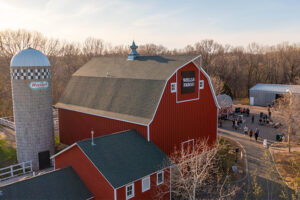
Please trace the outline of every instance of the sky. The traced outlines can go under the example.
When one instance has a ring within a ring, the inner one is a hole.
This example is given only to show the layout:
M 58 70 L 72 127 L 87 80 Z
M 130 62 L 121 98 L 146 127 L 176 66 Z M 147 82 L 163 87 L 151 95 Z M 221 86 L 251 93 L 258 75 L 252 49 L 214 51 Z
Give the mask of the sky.
M 253 41 L 263 45 L 272 45 L 284 42 L 295 43 L 300 43 L 300 0 L 294 0 L 170 0 L 87 0 L 0 0 L 0 30 L 10 29 L 14 30 L 22 29 L 39 31 L 48 37 L 57 38 L 68 41 L 83 41 L 89 36 L 102 39 L 107 43 L 114 45 L 128 45 L 134 39 L 138 45 L 149 43 L 161 44 L 169 48 L 182 48 L 189 44 L 193 44 L 204 39 L 212 39 L 222 44 L 230 44 L 236 46 L 245 46 Z

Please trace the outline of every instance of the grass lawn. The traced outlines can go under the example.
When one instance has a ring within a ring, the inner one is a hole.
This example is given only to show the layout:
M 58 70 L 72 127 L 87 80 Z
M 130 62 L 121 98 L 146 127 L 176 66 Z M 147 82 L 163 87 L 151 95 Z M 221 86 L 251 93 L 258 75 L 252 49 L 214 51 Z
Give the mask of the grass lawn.
M 242 179 L 246 174 L 246 164 L 245 155 L 243 151 L 243 157 L 241 157 L 241 151 L 243 150 L 241 146 L 233 140 L 230 139 L 226 137 L 219 136 L 218 140 L 220 145 L 219 146 L 219 155 L 222 161 L 223 169 L 224 171 L 228 171 L 229 175 L 230 176 L 229 181 L 236 181 Z M 236 152 L 235 150 L 237 146 L 239 149 L 239 151 L 237 155 L 237 163 L 236 160 Z M 237 172 L 233 172 L 232 167 L 233 166 L 237 166 Z
M 274 157 L 276 164 L 276 165 L 281 175 L 285 180 L 288 184 L 289 186 L 295 190 L 296 190 L 297 187 L 299 192 L 300 188 L 300 152 L 294 152 L 290 153 L 286 152 L 276 152 L 274 153 Z
M 0 168 L 4 167 L 17 163 L 17 159 L 16 150 L 15 148 L 9 145 L 5 139 L 1 139 L 0 142 Z

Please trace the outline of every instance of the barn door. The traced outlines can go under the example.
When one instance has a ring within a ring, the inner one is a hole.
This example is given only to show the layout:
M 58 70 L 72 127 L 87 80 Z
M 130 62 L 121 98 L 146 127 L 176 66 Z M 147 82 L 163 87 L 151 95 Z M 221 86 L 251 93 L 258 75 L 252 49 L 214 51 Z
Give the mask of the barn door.
M 50 152 L 48 151 L 43 151 L 45 152 L 40 152 L 38 153 L 39 161 L 39 168 L 40 170 L 48 168 L 51 166 L 50 161 Z

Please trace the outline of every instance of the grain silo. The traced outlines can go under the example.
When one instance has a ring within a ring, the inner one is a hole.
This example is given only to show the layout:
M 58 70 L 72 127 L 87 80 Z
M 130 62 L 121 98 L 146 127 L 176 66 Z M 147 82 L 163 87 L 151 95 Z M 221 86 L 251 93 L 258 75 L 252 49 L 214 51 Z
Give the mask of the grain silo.
M 54 141 L 52 109 L 52 95 L 50 77 L 50 64 L 48 59 L 44 54 L 37 50 L 30 48 L 18 52 L 12 59 L 11 62 L 12 90 L 16 136 L 17 152 L 18 162 L 28 161 L 32 160 L 33 164 L 33 169 L 43 169 L 50 166 L 50 157 L 54 152 Z

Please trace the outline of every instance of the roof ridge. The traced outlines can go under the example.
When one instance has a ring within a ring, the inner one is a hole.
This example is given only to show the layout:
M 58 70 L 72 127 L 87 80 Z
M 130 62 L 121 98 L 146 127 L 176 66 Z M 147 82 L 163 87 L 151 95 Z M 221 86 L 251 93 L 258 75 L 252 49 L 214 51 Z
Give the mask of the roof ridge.
M 128 129 L 126 130 L 125 130 L 117 132 L 112 133 L 105 135 L 94 137 L 94 139 L 97 139 L 111 136 L 127 132 L 132 131 L 138 132 L 134 129 Z M 91 138 L 88 138 L 75 142 L 76 144 L 87 141 L 91 140 Z M 94 131 L 95 133 L 95 130 Z

